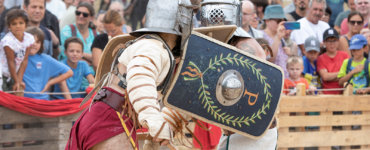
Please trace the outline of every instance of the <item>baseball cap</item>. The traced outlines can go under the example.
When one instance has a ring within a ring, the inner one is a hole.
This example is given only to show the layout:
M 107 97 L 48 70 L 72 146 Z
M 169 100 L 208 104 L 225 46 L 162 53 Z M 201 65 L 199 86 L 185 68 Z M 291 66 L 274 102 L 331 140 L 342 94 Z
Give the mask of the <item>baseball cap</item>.
M 325 31 L 323 35 L 323 40 L 325 41 L 327 38 L 334 37 L 338 39 L 339 39 L 339 35 L 337 31 L 333 28 L 330 28 L 326 30 Z
M 281 5 L 270 5 L 265 8 L 263 20 L 270 19 L 283 19 L 287 20 L 286 19 L 283 9 Z
M 313 36 L 308 37 L 305 41 L 304 46 L 304 47 L 306 51 L 307 52 L 311 51 L 315 51 L 320 52 L 320 44 L 319 40 L 315 37 Z
M 349 49 L 352 50 L 357 50 L 363 48 L 366 44 L 367 46 L 367 41 L 365 37 L 364 36 L 360 34 L 358 34 L 354 35 L 351 39 L 350 42 L 349 46 L 350 45 Z

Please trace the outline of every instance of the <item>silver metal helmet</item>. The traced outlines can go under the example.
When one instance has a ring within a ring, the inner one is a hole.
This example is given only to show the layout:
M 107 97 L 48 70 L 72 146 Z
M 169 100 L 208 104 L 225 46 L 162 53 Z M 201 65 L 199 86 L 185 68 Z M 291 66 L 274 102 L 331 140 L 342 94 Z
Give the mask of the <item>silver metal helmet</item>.
M 137 36 L 143 33 L 154 32 L 169 33 L 178 35 L 182 35 L 182 33 L 187 32 L 190 34 L 192 25 L 193 8 L 190 0 L 149 0 L 146 11 L 145 19 L 146 19 L 145 23 L 144 28 L 135 31 L 131 33 L 133 36 Z
M 241 4 L 239 0 L 204 0 L 201 4 L 201 26 L 206 27 L 210 26 L 231 25 L 235 25 L 238 27 L 234 33 L 233 36 L 244 37 L 251 37 L 248 33 L 241 28 L 242 23 L 242 19 Z

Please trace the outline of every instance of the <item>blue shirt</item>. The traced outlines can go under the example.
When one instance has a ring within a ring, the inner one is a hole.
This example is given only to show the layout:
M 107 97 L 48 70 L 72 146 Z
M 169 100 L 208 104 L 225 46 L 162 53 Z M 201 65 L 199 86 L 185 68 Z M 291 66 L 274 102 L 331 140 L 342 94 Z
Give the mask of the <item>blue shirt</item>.
M 320 84 L 318 75 L 316 66 L 316 61 L 314 61 L 314 66 L 312 66 L 310 62 L 307 58 L 306 56 L 303 56 L 304 69 L 302 73 L 304 74 L 304 78 L 308 81 L 309 84 L 315 86 L 316 88 L 320 88 L 321 86 Z
M 50 78 L 53 78 L 65 73 L 70 70 L 67 66 L 61 63 L 50 56 L 46 54 L 35 54 L 34 56 L 30 55 L 28 59 L 28 64 L 23 77 L 23 81 L 24 81 L 26 85 L 25 90 L 27 92 L 41 92 Z M 49 95 L 45 94 L 26 94 L 25 92 L 24 97 L 31 97 L 29 98 L 48 100 L 50 99 Z
M 67 64 L 67 60 L 63 60 L 62 63 L 68 66 L 73 72 L 73 76 L 67 79 L 67 85 L 71 93 L 72 92 L 79 92 L 83 91 L 82 83 L 84 78 L 85 78 L 90 74 L 92 74 L 91 70 L 90 72 L 90 68 L 88 65 L 85 61 L 79 61 L 76 68 L 72 68 Z M 85 96 L 85 94 L 71 94 L 72 98 L 81 98 Z M 60 92 L 61 90 L 59 86 L 57 84 L 54 89 L 54 92 Z M 55 97 L 59 99 L 63 99 L 64 98 L 63 95 L 55 95 Z
M 94 34 L 93 30 L 90 27 L 89 30 L 89 35 L 85 40 L 79 31 L 76 25 L 77 24 L 73 24 L 76 30 L 76 37 L 82 40 L 83 44 L 83 52 L 86 53 L 91 54 L 91 46 L 93 42 L 95 37 Z M 64 44 L 65 40 L 71 37 L 72 37 L 72 30 L 70 26 L 68 25 L 64 27 L 60 33 L 61 39 L 61 44 L 60 49 L 61 51 L 59 59 L 62 60 L 64 60 L 66 57 L 64 53 Z

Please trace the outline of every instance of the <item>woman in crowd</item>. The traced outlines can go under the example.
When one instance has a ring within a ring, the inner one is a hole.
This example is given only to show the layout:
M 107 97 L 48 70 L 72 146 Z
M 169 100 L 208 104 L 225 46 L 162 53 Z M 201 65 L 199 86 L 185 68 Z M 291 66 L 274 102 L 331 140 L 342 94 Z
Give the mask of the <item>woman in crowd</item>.
M 88 3 L 82 2 L 77 7 L 75 12 L 76 18 L 76 22 L 75 24 L 71 24 L 64 27 L 61 32 L 61 45 L 64 45 L 65 40 L 73 36 L 75 36 L 83 41 L 84 46 L 84 50 L 83 59 L 89 63 L 93 62 L 92 61 L 91 46 L 95 37 L 97 33 L 94 26 L 92 22 L 95 14 L 94 9 L 92 5 Z M 64 60 L 66 57 L 64 53 L 64 47 L 62 46 L 59 48 L 61 49 L 61 53 L 60 60 Z
M 351 39 L 353 35 L 359 34 L 363 26 L 364 22 L 364 18 L 359 12 L 355 11 L 352 11 L 348 16 L 347 21 L 348 19 L 349 32 L 346 34 L 340 37 L 339 45 L 340 49 L 344 51 L 350 56 L 351 56 L 351 54 L 349 50 L 349 45 L 350 39 Z
M 112 1 L 109 7 L 109 10 L 114 10 L 118 12 L 119 12 L 119 13 L 123 19 L 123 23 L 122 28 L 123 33 L 130 33 L 132 30 L 132 28 L 126 24 L 125 20 L 124 19 L 125 14 L 124 13 L 124 6 L 122 2 L 118 1 Z
M 104 16 L 102 20 L 102 22 L 104 27 L 105 33 L 98 35 L 95 39 L 91 47 L 92 55 L 92 62 L 94 69 L 95 71 L 97 67 L 98 66 L 100 57 L 109 39 L 118 35 L 124 34 L 122 30 L 122 27 L 124 23 L 123 17 L 119 14 L 119 12 L 112 10 L 108 10 Z

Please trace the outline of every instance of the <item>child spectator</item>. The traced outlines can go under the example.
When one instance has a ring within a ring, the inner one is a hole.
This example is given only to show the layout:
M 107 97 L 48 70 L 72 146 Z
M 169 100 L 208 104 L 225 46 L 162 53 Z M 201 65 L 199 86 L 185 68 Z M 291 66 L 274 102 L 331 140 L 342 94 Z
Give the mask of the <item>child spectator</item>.
M 88 64 L 87 65 L 86 61 L 82 61 L 83 51 L 83 43 L 79 38 L 75 37 L 71 37 L 66 40 L 64 44 L 65 52 L 67 59 L 66 59 L 61 62 L 70 67 L 71 68 L 73 72 L 73 76 L 71 78 L 67 79 L 67 85 L 71 93 L 72 92 L 80 92 L 87 88 L 82 86 L 82 82 L 83 78 L 86 78 L 90 84 L 94 83 L 94 78 Z M 84 94 L 72 94 L 72 98 L 81 98 L 85 96 Z M 59 93 L 60 89 L 57 85 L 56 85 L 54 91 Z M 56 94 L 56 98 L 61 98 L 61 96 L 57 95 Z
M 287 90 L 291 90 L 289 91 L 283 92 L 288 95 L 295 95 L 296 93 L 296 86 L 298 83 L 302 83 L 305 84 L 306 88 L 307 89 L 314 90 L 314 88 L 310 87 L 306 79 L 302 78 L 301 76 L 303 69 L 303 61 L 301 57 L 297 56 L 293 56 L 288 58 L 286 67 L 289 74 L 287 78 L 284 81 L 284 89 Z
M 340 85 L 343 86 L 345 82 L 351 83 L 355 89 L 353 93 L 358 94 L 365 94 L 369 92 L 370 92 L 370 89 L 356 89 L 357 88 L 364 88 L 369 86 L 369 82 L 370 78 L 369 74 L 370 68 L 369 63 L 364 56 L 364 52 L 368 47 L 366 38 L 362 35 L 360 34 L 356 34 L 352 38 L 351 37 L 349 50 L 351 51 L 353 58 L 348 59 L 344 60 L 338 75 Z
M 44 92 L 49 91 L 49 88 L 56 84 L 61 84 L 68 78 L 72 76 L 73 72 L 65 65 L 56 60 L 50 56 L 46 54 L 42 53 L 44 49 L 43 47 L 44 35 L 43 31 L 37 27 L 30 27 L 25 31 L 33 35 L 36 42 L 30 49 L 30 55 L 28 61 L 28 65 L 25 72 L 23 80 L 26 84 L 25 91 L 28 92 Z M 46 94 L 27 94 L 27 93 L 23 96 L 37 99 L 50 100 L 50 96 Z M 65 96 L 67 99 L 72 98 L 67 93 Z M 64 83 L 65 85 L 64 92 L 68 92 L 65 82 Z
M 303 61 L 304 67 L 303 72 L 304 78 L 308 81 L 309 85 L 313 86 L 318 89 L 319 88 L 321 87 L 319 78 L 316 67 L 317 66 L 316 62 L 319 54 L 320 52 L 320 43 L 318 39 L 313 36 L 310 36 L 305 40 L 304 47 L 306 51 L 306 56 L 303 56 Z
M 342 87 L 339 84 L 337 76 L 339 71 L 342 64 L 345 59 L 349 58 L 349 56 L 346 52 L 338 50 L 339 42 L 339 36 L 338 32 L 334 29 L 330 28 L 325 31 L 323 36 L 324 44 L 326 47 L 326 52 L 319 56 L 317 60 L 317 70 L 319 73 L 322 83 L 322 89 L 327 89 L 338 88 Z M 336 91 L 323 91 L 324 94 L 340 94 L 342 93 L 341 89 Z
M 34 39 L 32 35 L 24 32 L 27 26 L 28 18 L 24 10 L 17 9 L 13 9 L 8 12 L 6 16 L 6 22 L 8 26 L 9 31 L 0 42 L 0 59 L 2 67 L 2 71 L 3 81 L 2 89 L 5 91 L 15 90 L 15 91 L 24 89 L 25 85 L 22 81 L 25 70 L 27 66 L 29 50 L 29 47 L 34 43 Z

